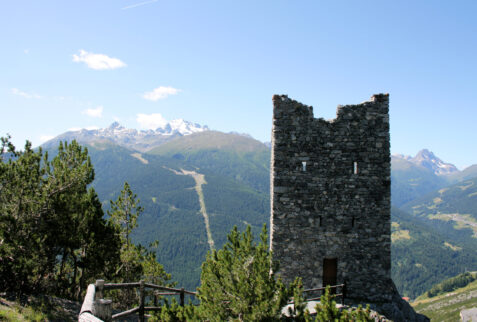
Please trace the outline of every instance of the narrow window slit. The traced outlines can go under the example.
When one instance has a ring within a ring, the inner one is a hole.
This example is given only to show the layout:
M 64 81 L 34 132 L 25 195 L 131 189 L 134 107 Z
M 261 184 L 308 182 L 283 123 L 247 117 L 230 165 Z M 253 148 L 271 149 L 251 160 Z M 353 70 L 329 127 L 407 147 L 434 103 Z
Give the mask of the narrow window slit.
M 354 174 L 358 174 L 358 163 L 355 161 L 353 165 L 353 170 Z
M 306 166 L 307 164 L 304 160 L 302 163 L 302 171 L 305 172 L 306 172 Z
M 352 220 L 352 227 L 356 226 L 355 225 L 355 218 L 353 215 Z

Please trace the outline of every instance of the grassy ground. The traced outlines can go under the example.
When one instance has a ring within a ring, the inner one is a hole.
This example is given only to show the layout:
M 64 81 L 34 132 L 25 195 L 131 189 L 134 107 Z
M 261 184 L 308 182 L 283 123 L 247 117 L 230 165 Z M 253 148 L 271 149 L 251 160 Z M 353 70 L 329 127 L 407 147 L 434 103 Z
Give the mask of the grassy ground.
M 0 297 L 0 321 L 77 321 L 80 308 L 80 304 L 72 301 L 49 297 L 38 298 L 34 297 L 29 297 L 23 301 L 24 303 L 20 304 L 16 301 L 10 300 Z
M 445 294 L 430 298 L 422 296 L 412 303 L 411 304 L 417 312 L 428 316 L 433 321 L 460 321 L 460 311 L 466 309 L 477 307 L 477 280 L 464 287 Z

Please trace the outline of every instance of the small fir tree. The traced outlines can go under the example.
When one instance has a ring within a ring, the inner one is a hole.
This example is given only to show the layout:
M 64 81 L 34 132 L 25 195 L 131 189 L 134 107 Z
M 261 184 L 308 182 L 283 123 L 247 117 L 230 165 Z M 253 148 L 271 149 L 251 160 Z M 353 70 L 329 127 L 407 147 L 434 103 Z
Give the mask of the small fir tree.
M 290 292 L 285 286 L 280 279 L 276 279 L 274 273 L 278 269 L 277 262 L 272 261 L 272 255 L 267 246 L 267 230 L 264 224 L 258 245 L 254 241 L 249 225 L 244 233 L 240 233 L 235 226 L 228 236 L 228 241 L 221 250 L 210 252 L 202 266 L 201 284 L 198 290 L 198 297 L 201 302 L 200 306 L 202 317 L 213 321 L 237 320 L 242 321 L 268 321 L 278 319 L 281 314 L 281 309 L 287 302 Z
M 161 264 L 157 262 L 156 253 L 154 249 L 159 245 L 157 241 L 153 242 L 148 249 L 140 245 L 136 245 L 132 242 L 131 237 L 132 232 L 137 226 L 137 220 L 143 209 L 140 205 L 140 201 L 132 191 L 129 184 L 126 182 L 116 201 L 110 201 L 111 209 L 108 211 L 110 223 L 117 229 L 122 244 L 120 252 L 120 265 L 117 267 L 115 280 L 118 282 L 136 282 L 142 279 L 148 282 L 158 285 L 166 285 L 167 281 L 171 278 L 170 274 L 167 274 Z M 129 308 L 136 304 L 138 299 L 134 290 L 130 289 L 129 290 L 117 291 L 113 292 L 114 302 L 121 308 Z

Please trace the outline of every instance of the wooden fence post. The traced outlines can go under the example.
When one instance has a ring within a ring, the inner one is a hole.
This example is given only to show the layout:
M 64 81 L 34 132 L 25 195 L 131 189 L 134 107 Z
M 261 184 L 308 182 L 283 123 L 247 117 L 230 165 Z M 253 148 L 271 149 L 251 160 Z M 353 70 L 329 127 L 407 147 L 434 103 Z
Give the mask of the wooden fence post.
M 144 322 L 144 302 L 145 298 L 144 287 L 144 280 L 140 280 L 140 297 L 139 314 L 140 322 Z
M 105 281 L 101 279 L 100 280 L 96 280 L 95 289 L 96 287 L 96 299 L 102 299 L 103 297 L 103 290 Z
M 180 306 L 184 306 L 184 294 L 185 296 L 184 292 L 184 288 L 181 288 L 180 297 Z
M 102 299 L 97 299 L 95 302 L 95 316 L 104 321 L 112 321 L 112 300 Z

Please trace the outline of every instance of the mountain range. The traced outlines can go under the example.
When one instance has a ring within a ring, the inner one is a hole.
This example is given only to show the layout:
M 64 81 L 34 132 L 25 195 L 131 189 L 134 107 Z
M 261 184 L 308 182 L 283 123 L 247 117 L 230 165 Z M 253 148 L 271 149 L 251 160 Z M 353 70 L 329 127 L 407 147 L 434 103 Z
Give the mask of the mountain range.
M 128 129 L 116 122 L 112 123 L 109 127 L 101 129 L 94 129 L 90 130 L 86 129 L 68 131 L 43 144 L 44 147 L 49 148 L 53 147 L 58 140 L 69 141 L 75 139 L 80 143 L 93 145 L 100 143 L 113 143 L 126 148 L 143 152 L 158 146 L 176 137 L 210 130 L 207 126 L 204 126 L 181 119 L 177 119 L 169 122 L 164 122 L 164 124 L 154 130 L 144 130 Z
M 144 245 L 158 238 L 158 259 L 182 287 L 193 288 L 199 284 L 200 267 L 208 250 L 221 248 L 225 242 L 227 233 L 236 225 L 242 231 L 249 224 L 257 237 L 263 224 L 269 222 L 270 206 L 270 147 L 246 135 L 213 131 L 204 126 L 184 121 L 178 121 L 152 131 L 139 131 L 125 128 L 116 123 L 105 129 L 72 131 L 63 134 L 44 144 L 44 148 L 54 152 L 60 140 L 77 140 L 88 147 L 96 173 L 94 185 L 106 209 L 110 199 L 116 198 L 124 182 L 128 181 L 134 192 L 138 195 L 145 210 L 139 219 L 139 226 L 134 234 L 134 239 Z M 430 151 L 422 150 L 414 157 L 398 155 L 392 156 L 392 275 L 397 287 L 403 295 L 414 298 L 442 280 L 456 275 L 468 269 L 477 270 L 477 240 L 474 236 L 474 221 L 476 217 L 477 202 L 474 178 L 477 178 L 477 164 L 462 171 L 441 160 Z

